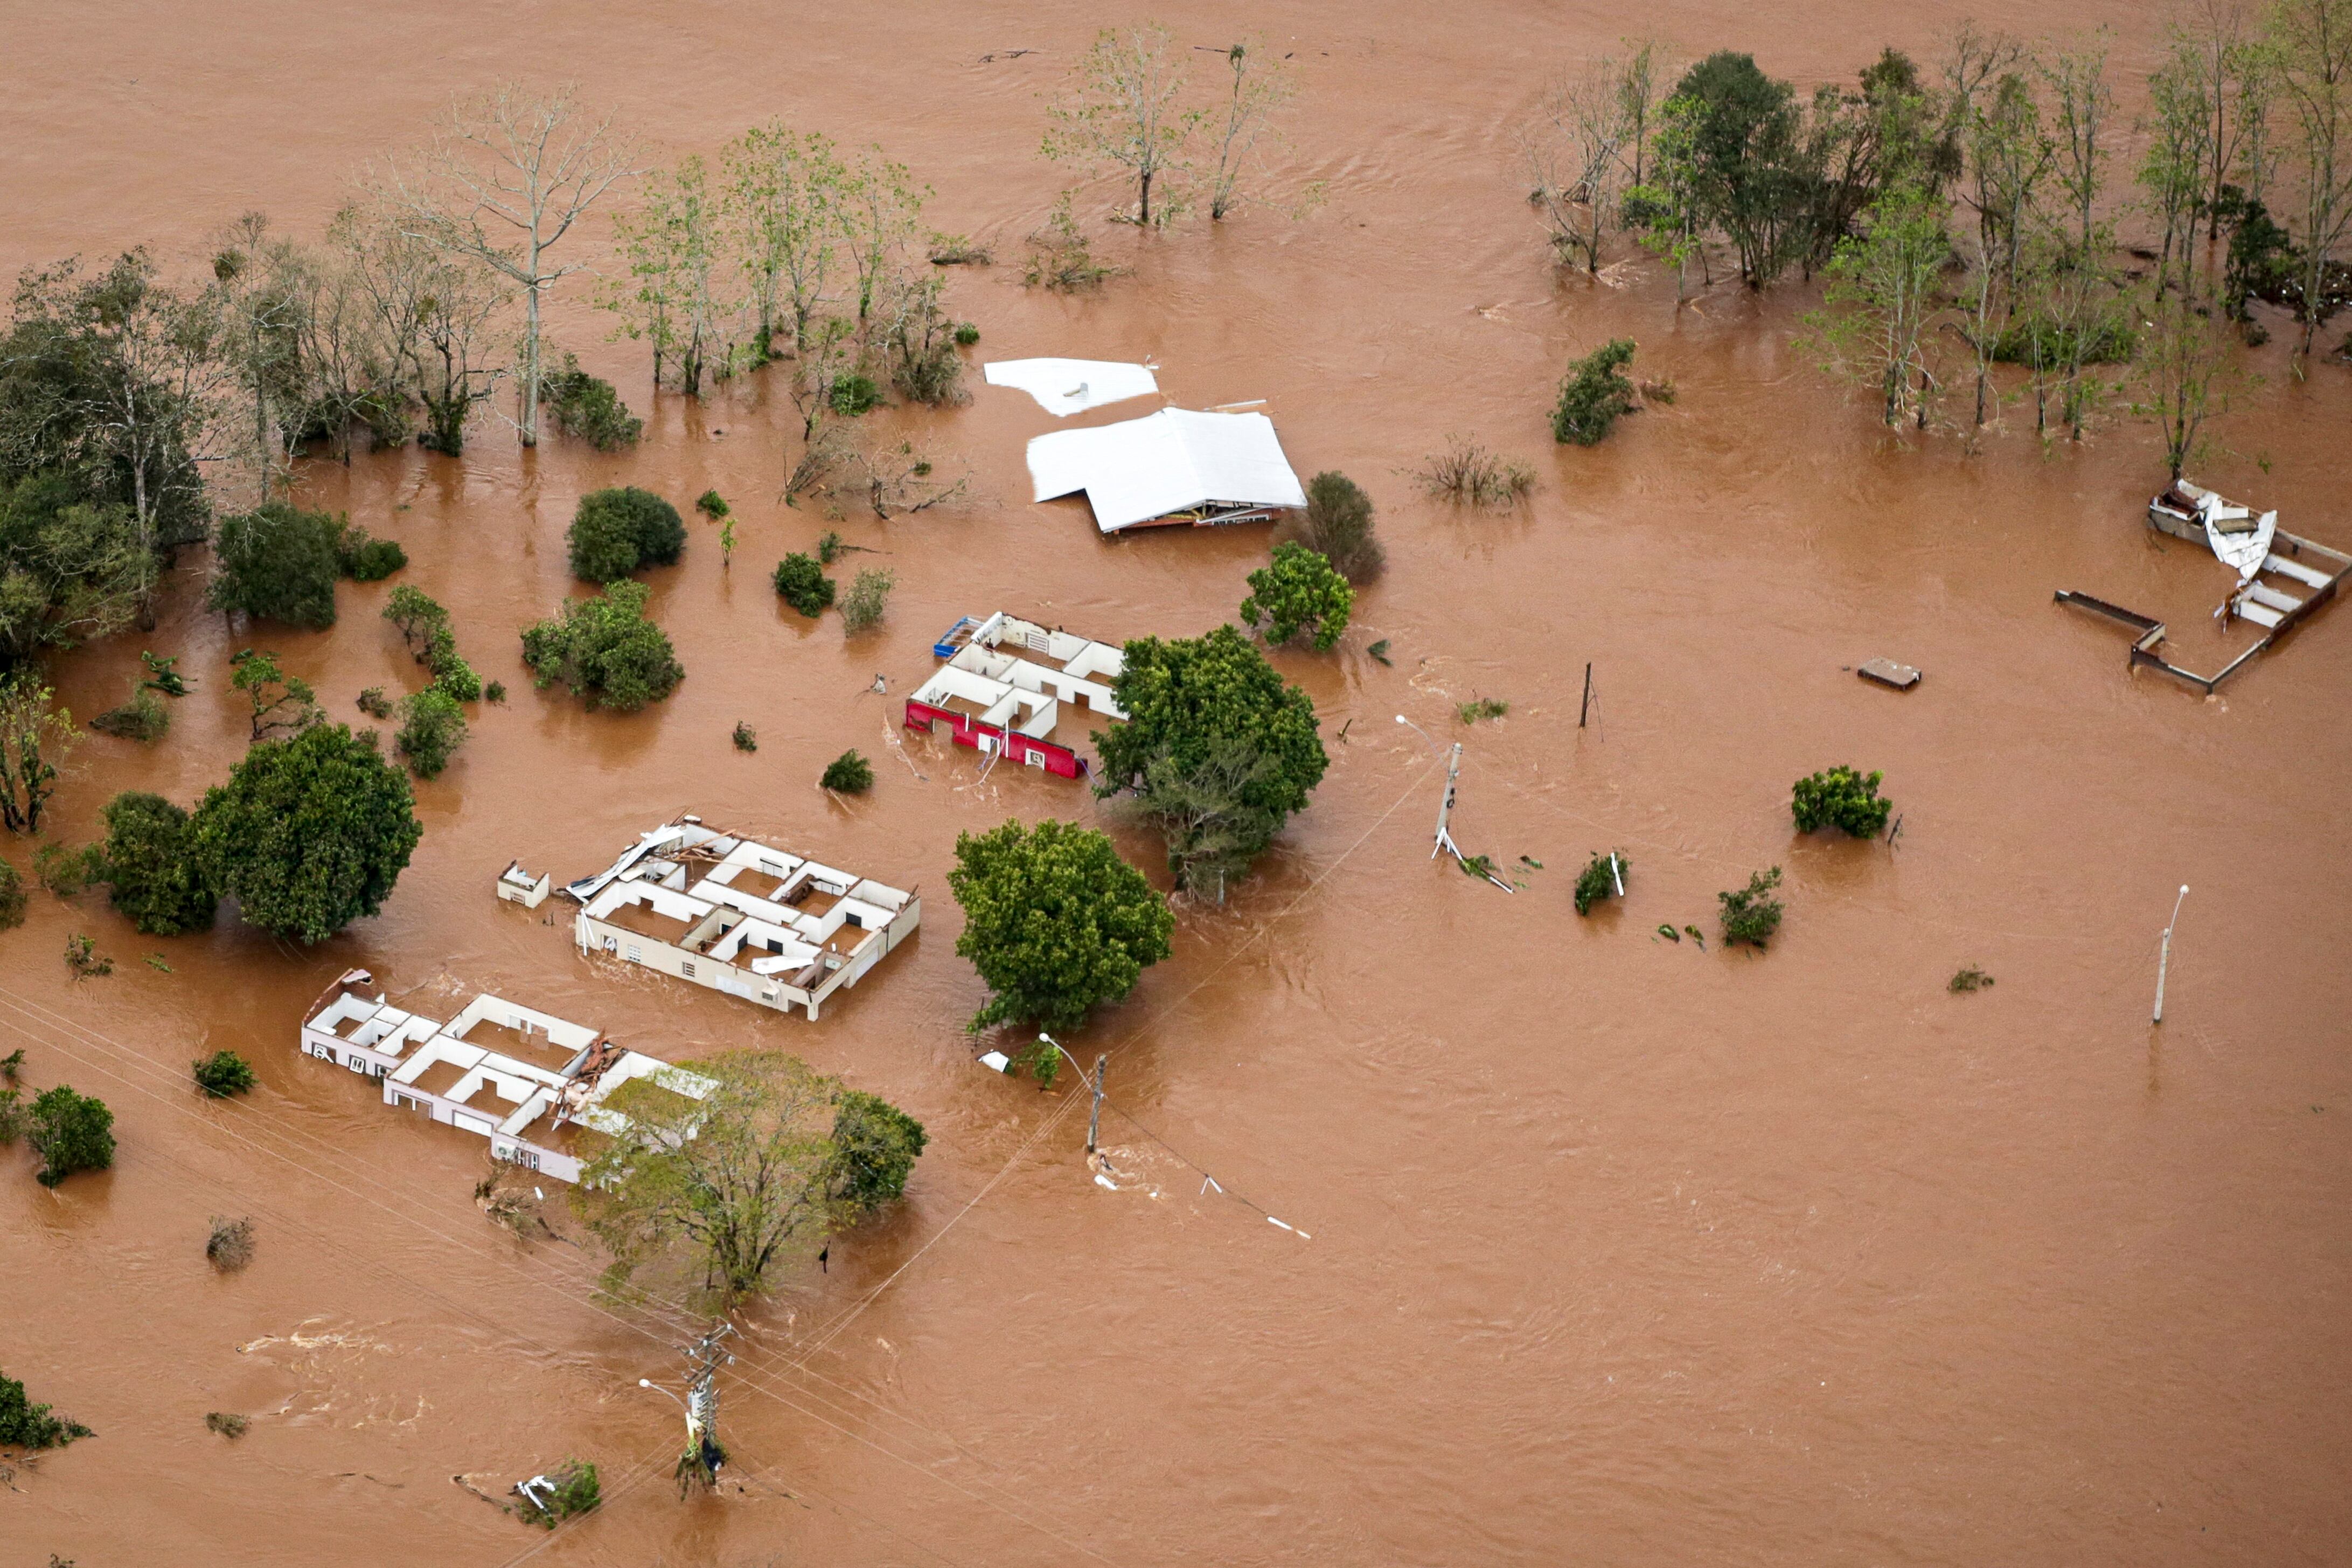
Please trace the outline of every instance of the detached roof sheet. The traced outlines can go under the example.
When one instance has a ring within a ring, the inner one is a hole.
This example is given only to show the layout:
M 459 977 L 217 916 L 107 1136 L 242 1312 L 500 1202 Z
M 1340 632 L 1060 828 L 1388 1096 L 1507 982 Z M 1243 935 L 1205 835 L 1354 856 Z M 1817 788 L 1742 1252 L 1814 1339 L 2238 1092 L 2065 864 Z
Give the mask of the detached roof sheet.
M 983 366 L 987 384 L 1014 388 L 1027 392 L 1049 413 L 1060 418 L 1095 407 L 1156 392 L 1159 389 L 1151 366 L 1122 362 L 1053 358 L 992 361 Z
M 1032 439 L 1026 451 L 1036 502 L 1086 492 L 1100 530 L 1107 534 L 1186 509 L 1213 505 L 1304 508 L 1307 497 L 1280 447 L 1271 420 L 1262 413 L 1220 413 L 1166 409 L 1146 417 L 1101 427 L 1055 432 Z

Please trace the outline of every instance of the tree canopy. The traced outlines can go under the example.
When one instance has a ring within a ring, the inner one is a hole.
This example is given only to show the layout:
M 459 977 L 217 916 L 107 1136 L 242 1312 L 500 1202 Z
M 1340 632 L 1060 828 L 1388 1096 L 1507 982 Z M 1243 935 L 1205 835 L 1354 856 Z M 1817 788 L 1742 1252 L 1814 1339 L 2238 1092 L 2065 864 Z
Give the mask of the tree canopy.
M 1249 593 L 1239 608 L 1244 622 L 1260 624 L 1268 645 L 1280 645 L 1304 634 L 1318 652 L 1330 650 L 1345 632 L 1354 601 L 1354 589 L 1324 555 L 1300 543 L 1286 540 L 1274 546 L 1270 565 L 1248 575 Z
M 663 1264 L 701 1270 L 704 1288 L 730 1299 L 760 1291 L 778 1264 L 817 1248 L 837 1217 L 832 1185 L 846 1168 L 833 1136 L 838 1085 L 792 1057 L 774 1051 L 735 1051 L 679 1064 L 680 1071 L 634 1080 L 614 1092 L 604 1103 L 629 1121 L 627 1130 L 588 1164 L 579 1188 L 591 1225 L 613 1255 L 605 1279 L 616 1288 Z M 890 1176 L 887 1152 L 860 1146 L 856 1161 L 883 1155 L 859 1188 L 869 1194 Z M 684 1073 L 695 1074 L 713 1086 L 698 1099 Z
M 1168 956 L 1173 919 L 1164 899 L 1138 871 L 1120 859 L 1106 834 L 1050 819 L 1030 829 L 1014 820 L 983 834 L 961 833 L 948 881 L 967 918 L 955 951 L 973 963 L 992 996 L 967 1026 L 974 1031 L 995 1024 L 1033 1022 L 1048 1030 L 1074 1030 L 1095 1005 L 1126 998 L 1145 967 Z
M 109 500 L 90 498 L 86 486 L 60 470 L 47 470 L 0 486 L 0 667 L 16 663 L 47 648 L 68 649 L 127 626 L 157 577 L 157 555 L 142 541 L 130 509 Z
M 568 534 L 572 571 L 582 580 L 601 584 L 627 577 L 643 565 L 674 565 L 685 549 L 687 534 L 677 510 L 663 497 L 637 487 L 611 487 L 592 492 L 581 499 Z
M 142 933 L 169 936 L 212 926 L 217 899 L 191 842 L 189 812 L 159 796 L 142 791 L 123 791 L 103 809 L 107 832 L 100 850 L 98 878 L 110 883 L 113 905 Z
M 922 1124 L 876 1094 L 847 1090 L 839 1095 L 831 1136 L 835 1153 L 827 1181 L 828 1194 L 844 1218 L 853 1218 L 900 1198 L 914 1165 L 929 1141 Z
M 1140 639 L 1124 645 L 1124 669 L 1114 684 L 1115 699 L 1129 719 L 1092 737 L 1101 763 L 1098 796 L 1129 791 L 1168 836 L 1171 867 L 1181 885 L 1192 886 L 1193 834 L 1208 829 L 1218 847 L 1219 879 L 1265 849 L 1290 814 L 1303 808 L 1328 766 L 1311 699 L 1284 680 L 1237 629 L 1222 625 L 1201 638 L 1187 640 Z M 1218 788 L 1223 804 L 1203 815 L 1194 785 Z
M 312 629 L 331 626 L 336 619 L 335 590 L 341 570 L 342 521 L 326 513 L 304 511 L 287 503 L 275 501 L 222 520 L 215 549 L 218 571 L 207 592 L 207 604 L 215 610 Z
M 288 739 L 258 742 L 233 770 L 227 782 L 209 790 L 188 824 L 197 854 L 212 886 L 236 899 L 246 922 L 308 945 L 327 939 L 353 919 L 377 914 L 422 836 L 408 780 L 377 753 L 373 735 L 355 736 L 345 725 L 317 726 Z
M 556 616 L 522 631 L 522 651 L 540 689 L 560 679 L 575 695 L 589 695 L 603 706 L 629 712 L 667 696 L 685 674 L 667 636 L 644 612 L 650 591 L 642 583 L 618 580 L 606 585 L 602 598 L 566 601 Z
M 111 1111 L 97 1098 L 82 1095 L 68 1086 L 58 1085 L 42 1092 L 32 1103 L 26 1134 L 28 1144 L 44 1162 L 36 1177 L 43 1186 L 54 1187 L 70 1175 L 86 1170 L 108 1168 L 112 1163 L 116 1145 L 111 1130 L 113 1118 Z

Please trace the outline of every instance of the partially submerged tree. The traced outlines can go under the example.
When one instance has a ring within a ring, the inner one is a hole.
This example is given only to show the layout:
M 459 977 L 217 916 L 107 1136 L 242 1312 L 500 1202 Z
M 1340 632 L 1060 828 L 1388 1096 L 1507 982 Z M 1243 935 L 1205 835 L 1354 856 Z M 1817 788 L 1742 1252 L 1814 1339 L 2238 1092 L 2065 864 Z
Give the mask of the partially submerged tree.
M 1517 133 L 1524 169 L 1531 183 L 1529 200 L 1544 221 L 1556 260 L 1598 274 L 1602 243 L 1624 225 L 1623 197 L 1640 182 L 1638 144 L 1652 109 L 1650 77 L 1652 51 L 1645 46 L 1630 64 L 1604 55 L 1576 74 L 1555 77 Z
M 1699 221 L 1722 232 L 1737 249 L 1742 279 L 1753 289 L 1770 283 L 1805 251 L 1810 241 L 1794 171 L 1799 164 L 1801 117 L 1790 84 L 1765 76 L 1748 54 L 1718 51 L 1689 68 L 1675 89 L 1685 133 L 1661 152 L 1679 163 L 1661 175 L 1687 189 Z
M 422 836 L 408 781 L 376 751 L 373 733 L 361 737 L 342 725 L 321 725 L 287 739 L 261 741 L 235 767 L 227 782 L 210 790 L 191 818 L 189 832 L 209 884 L 237 900 L 245 922 L 309 946 L 326 939 L 354 919 L 377 914 Z
M 587 1166 L 579 1190 L 592 1228 L 612 1253 L 605 1281 L 617 1290 L 664 1264 L 701 1273 L 703 1289 L 730 1301 L 762 1291 L 777 1266 L 793 1256 L 814 1252 L 829 1228 L 835 1213 L 826 1187 L 837 1161 L 830 1130 L 836 1086 L 792 1057 L 771 1051 L 732 1051 L 625 1082 L 607 1098 L 608 1108 L 627 1118 L 627 1128 Z M 688 1072 L 709 1085 L 706 1092 L 692 1093 Z
M 901 1198 L 909 1175 L 929 1140 L 921 1123 L 878 1096 L 857 1091 L 845 1091 L 838 1096 L 831 1135 L 832 1157 L 826 1176 L 827 1196 L 840 1219 L 852 1221 Z
M 1307 506 L 1298 523 L 1298 538 L 1307 547 L 1325 557 L 1350 583 L 1362 584 L 1379 575 L 1385 563 L 1384 551 L 1374 533 L 1374 507 L 1369 496 L 1350 479 L 1335 470 L 1316 474 L 1307 486 Z
M 1237 211 L 1245 198 L 1244 182 L 1254 164 L 1257 144 L 1276 115 L 1295 95 L 1296 88 L 1281 57 L 1269 53 L 1262 39 L 1244 39 L 1231 45 L 1226 57 L 1230 79 L 1224 94 L 1204 118 L 1217 151 L 1217 162 L 1210 182 L 1210 214 L 1213 221 L 1222 221 Z
M 0 824 L 19 834 L 37 832 L 47 803 L 54 793 L 60 765 L 80 738 L 68 710 L 55 706 L 53 689 L 42 683 L 38 670 L 26 664 L 0 675 Z
M 806 346 L 813 320 L 836 295 L 845 192 L 851 177 L 830 140 L 814 132 L 798 134 L 777 120 L 747 131 L 721 152 L 727 181 L 727 206 L 754 313 L 753 352 L 758 363 Z
M 158 555 L 143 538 L 131 508 L 90 495 L 97 486 L 54 468 L 27 475 L 12 485 L 0 479 L 0 667 L 18 664 L 47 649 L 67 650 L 128 627 L 152 591 L 158 574 Z M 7 372 L 0 367 L 0 398 L 7 394 Z
M 399 707 L 403 722 L 394 737 L 394 747 L 418 779 L 431 779 L 442 773 L 467 737 L 467 727 L 457 701 L 437 687 L 428 687 L 404 699 Z
M 2287 157 L 2294 199 L 2289 226 L 2294 232 L 2302 329 L 2297 352 L 2307 365 L 2320 322 L 2327 312 L 2326 284 L 2334 256 L 2352 230 L 2352 0 L 2275 0 L 2267 15 L 2279 100 L 2284 106 L 2292 132 Z
M 1146 967 L 1168 956 L 1173 920 L 1163 897 L 1131 866 L 1120 859 L 1106 834 L 1050 819 L 1031 829 L 1013 820 L 984 834 L 960 833 L 949 883 L 966 917 L 955 951 L 973 963 L 991 996 L 966 1027 L 974 1032 L 997 1024 L 1033 1024 L 1049 1030 L 1074 1030 L 1097 1004 L 1124 999 Z
M 192 1076 L 198 1089 L 208 1098 L 226 1098 L 249 1092 L 257 1081 L 250 1064 L 234 1051 L 223 1049 L 191 1063 Z
M 600 584 L 625 578 L 644 565 L 675 565 L 687 543 L 686 530 L 677 509 L 662 497 L 630 486 L 600 489 L 582 497 L 567 534 L 572 570 L 579 580 Z
M 59 1085 L 42 1092 L 32 1103 L 26 1134 L 27 1143 L 43 1162 L 36 1178 L 45 1186 L 55 1187 L 72 1174 L 111 1166 L 116 1150 L 110 1109 L 95 1097 L 82 1095 L 68 1086 Z
M 777 592 L 792 608 L 803 616 L 814 618 L 835 602 L 835 582 L 825 576 L 814 557 L 793 551 L 780 561 L 772 577 Z
M 620 316 L 628 337 L 648 342 L 656 385 L 675 384 L 688 397 L 699 397 L 707 375 L 725 379 L 734 369 L 740 277 L 726 251 L 729 236 L 719 193 L 713 191 L 707 166 L 700 155 L 688 155 L 674 171 L 654 171 L 644 178 L 640 205 L 614 217 L 615 241 L 626 275 L 609 283 L 604 303 Z
M 2200 306 L 2185 289 L 2148 301 L 2149 321 L 2142 336 L 2137 367 L 2140 394 L 2135 411 L 2156 420 L 2163 434 L 2170 480 L 2178 482 L 2204 449 L 2204 427 L 2210 418 L 2227 410 L 2234 381 L 2228 344 L 2216 312 Z
M 1553 431 L 1557 443 L 1591 446 L 1607 435 L 1617 419 L 1635 408 L 1635 389 L 1622 369 L 1633 357 L 1636 346 L 1632 340 L 1612 340 L 1585 357 L 1571 361 L 1563 379 L 1553 413 Z
M 1745 888 L 1720 892 L 1718 896 L 1723 940 L 1728 945 L 1747 944 L 1763 949 L 1776 934 L 1784 914 L 1782 904 L 1770 894 L 1781 882 L 1781 871 L 1777 865 L 1765 872 L 1753 873 Z
M 106 835 L 100 852 L 98 879 L 110 883 L 112 904 L 143 934 L 172 936 L 212 926 L 217 900 L 192 839 L 189 812 L 157 795 L 126 790 L 109 802 L 104 810 Z
M 215 549 L 217 573 L 207 590 L 207 606 L 224 613 L 315 629 L 331 626 L 336 619 L 335 588 L 341 574 L 340 543 L 343 523 L 331 514 L 305 511 L 283 501 L 274 501 L 222 520 Z
M 1154 184 L 1182 166 L 1183 149 L 1202 115 L 1181 106 L 1186 78 L 1176 40 L 1164 27 L 1148 24 L 1124 28 L 1103 28 L 1074 68 L 1060 98 L 1047 107 L 1050 123 L 1041 149 L 1046 158 L 1124 168 L 1135 181 L 1138 197 L 1134 221 L 1146 227 L 1167 224 L 1181 208 L 1162 189 L 1160 208 L 1153 212 Z
M 488 94 L 454 102 L 428 146 L 399 175 L 398 193 L 426 239 L 509 278 L 525 298 L 519 429 L 524 445 L 536 445 L 541 372 L 541 317 L 544 296 L 563 277 L 586 267 L 584 262 L 559 262 L 551 254 L 590 208 L 631 171 L 634 151 L 610 115 L 597 116 L 581 109 L 568 85 L 542 97 L 509 83 Z
M 1900 185 L 1885 193 L 1866 211 L 1859 235 L 1841 242 L 1828 266 L 1823 310 L 1809 318 L 1833 371 L 1873 391 L 1885 425 L 1897 429 L 1909 421 L 1925 430 L 1940 389 L 1932 363 L 1936 323 L 1942 311 L 1941 276 L 1953 248 L 1946 226 L 1949 204 L 1918 185 Z
M 1884 831 L 1893 809 L 1891 800 L 1876 793 L 1884 775 L 1876 770 L 1863 776 L 1849 766 L 1843 765 L 1798 779 L 1792 787 L 1792 814 L 1797 831 L 1808 832 L 1832 826 L 1853 837 L 1870 839 Z
M 1269 645 L 1281 645 L 1305 633 L 1318 652 L 1329 650 L 1344 634 L 1353 605 L 1354 590 L 1324 555 L 1295 541 L 1284 540 L 1274 545 L 1270 565 L 1248 575 L 1249 592 L 1238 611 L 1244 622 L 1261 628 Z
M 644 614 L 650 591 L 642 583 L 624 580 L 608 583 L 600 598 L 565 601 L 556 615 L 522 631 L 522 652 L 540 689 L 559 679 L 576 695 L 590 695 L 598 706 L 630 712 L 669 695 L 685 674 L 664 631 Z
M 24 1383 L 0 1375 L 0 1446 L 31 1452 L 62 1447 L 77 1439 L 93 1436 L 91 1429 L 68 1417 L 56 1416 L 50 1405 L 31 1403 Z
M 853 635 L 868 631 L 880 623 L 886 613 L 888 596 L 896 582 L 895 574 L 887 568 L 867 568 L 858 571 L 848 592 L 841 598 L 840 610 L 845 633 Z
M 1184 813 L 1160 821 L 1168 836 L 1171 868 L 1181 886 L 1192 886 L 1192 835 L 1200 831 L 1198 800 L 1191 791 L 1172 792 L 1179 781 L 1196 780 L 1220 758 L 1253 753 L 1222 770 L 1235 781 L 1228 809 L 1215 816 L 1219 889 L 1236 865 L 1244 866 L 1271 841 L 1290 814 L 1303 808 L 1328 766 L 1310 698 L 1283 679 L 1239 631 L 1222 625 L 1197 640 L 1133 640 L 1124 646 L 1124 669 L 1114 684 L 1114 697 L 1129 721 L 1092 736 L 1101 765 L 1097 796 L 1130 793 L 1145 814 L 1156 818 L 1163 798 Z
M 274 652 L 244 650 L 233 656 L 232 687 L 247 695 L 249 706 L 250 742 L 257 743 L 281 736 L 298 734 L 324 721 L 324 710 L 317 701 L 313 688 L 299 677 L 284 674 Z

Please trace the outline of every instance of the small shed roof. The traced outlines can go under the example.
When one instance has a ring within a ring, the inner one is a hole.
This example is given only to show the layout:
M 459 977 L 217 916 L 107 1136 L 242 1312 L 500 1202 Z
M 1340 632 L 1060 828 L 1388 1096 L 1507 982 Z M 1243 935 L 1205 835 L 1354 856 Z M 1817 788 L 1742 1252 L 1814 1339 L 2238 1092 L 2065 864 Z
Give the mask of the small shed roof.
M 1152 368 L 1146 364 L 1057 358 L 990 361 L 983 367 L 987 384 L 1014 388 L 1027 392 L 1050 413 L 1061 418 L 1088 409 L 1155 392 L 1159 390 Z
M 1193 507 L 1220 505 L 1304 508 L 1304 491 L 1282 451 L 1270 419 L 1261 413 L 1219 413 L 1170 409 L 1139 419 L 1099 427 L 1050 433 L 1030 441 L 1027 455 L 1037 502 L 1085 490 L 1101 532 L 1108 533 Z

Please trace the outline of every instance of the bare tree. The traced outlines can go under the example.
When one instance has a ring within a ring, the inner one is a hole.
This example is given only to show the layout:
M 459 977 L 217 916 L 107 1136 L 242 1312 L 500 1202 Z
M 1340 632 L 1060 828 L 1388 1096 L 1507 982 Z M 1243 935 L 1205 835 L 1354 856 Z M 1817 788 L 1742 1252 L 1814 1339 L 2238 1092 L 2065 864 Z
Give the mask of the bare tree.
M 1530 198 L 1546 223 L 1556 256 L 1564 263 L 1580 259 L 1588 273 L 1597 273 L 1599 251 L 1605 235 L 1614 229 L 1631 172 L 1630 144 L 1635 131 L 1620 63 L 1605 56 L 1575 76 L 1555 78 L 1519 131 L 1522 157 L 1533 184 Z
M 2291 157 L 2297 185 L 2296 255 L 2303 328 L 2298 352 L 2307 364 L 2325 308 L 2323 297 L 2332 254 L 2352 228 L 2352 0 L 2277 0 L 2269 16 L 2281 97 L 2290 112 L 2295 138 Z
M 536 445 L 541 380 L 541 349 L 542 298 L 560 279 L 585 267 L 585 262 L 557 263 L 549 256 L 591 207 L 618 182 L 633 174 L 634 148 L 610 115 L 595 116 L 580 109 L 568 84 L 543 97 L 509 83 L 487 95 L 453 103 L 432 141 L 407 169 L 394 171 L 398 193 L 423 235 L 451 253 L 469 257 L 515 283 L 525 300 L 519 429 L 523 445 Z
M 1149 228 L 1155 222 L 1152 202 L 1154 183 L 1182 166 L 1182 149 L 1202 117 L 1179 106 L 1186 82 L 1174 39 L 1166 29 L 1149 24 L 1126 29 L 1104 28 L 1075 68 L 1062 97 L 1047 108 L 1051 122 L 1040 150 L 1050 160 L 1070 159 L 1117 165 L 1133 172 L 1139 195 L 1135 222 Z M 1180 208 L 1164 196 L 1158 222 L 1164 225 Z
M 1266 56 L 1261 40 L 1245 39 L 1234 44 L 1226 54 L 1232 80 L 1225 100 L 1214 110 L 1212 122 L 1217 141 L 1218 161 L 1211 189 L 1210 214 L 1213 221 L 1222 221 L 1237 209 L 1243 198 L 1241 182 L 1254 157 L 1256 145 L 1276 113 L 1295 95 L 1296 87 L 1279 58 Z
M 475 405 L 488 400 L 507 372 L 494 359 L 496 321 L 511 299 L 502 274 L 467 251 L 450 248 L 415 231 L 406 213 L 386 204 L 355 204 L 338 214 L 329 235 L 348 268 L 383 367 L 379 399 L 386 404 L 415 402 L 425 409 L 426 428 L 422 444 L 452 455 L 462 451 L 466 422 Z M 389 423 L 395 411 L 385 406 L 375 416 Z

